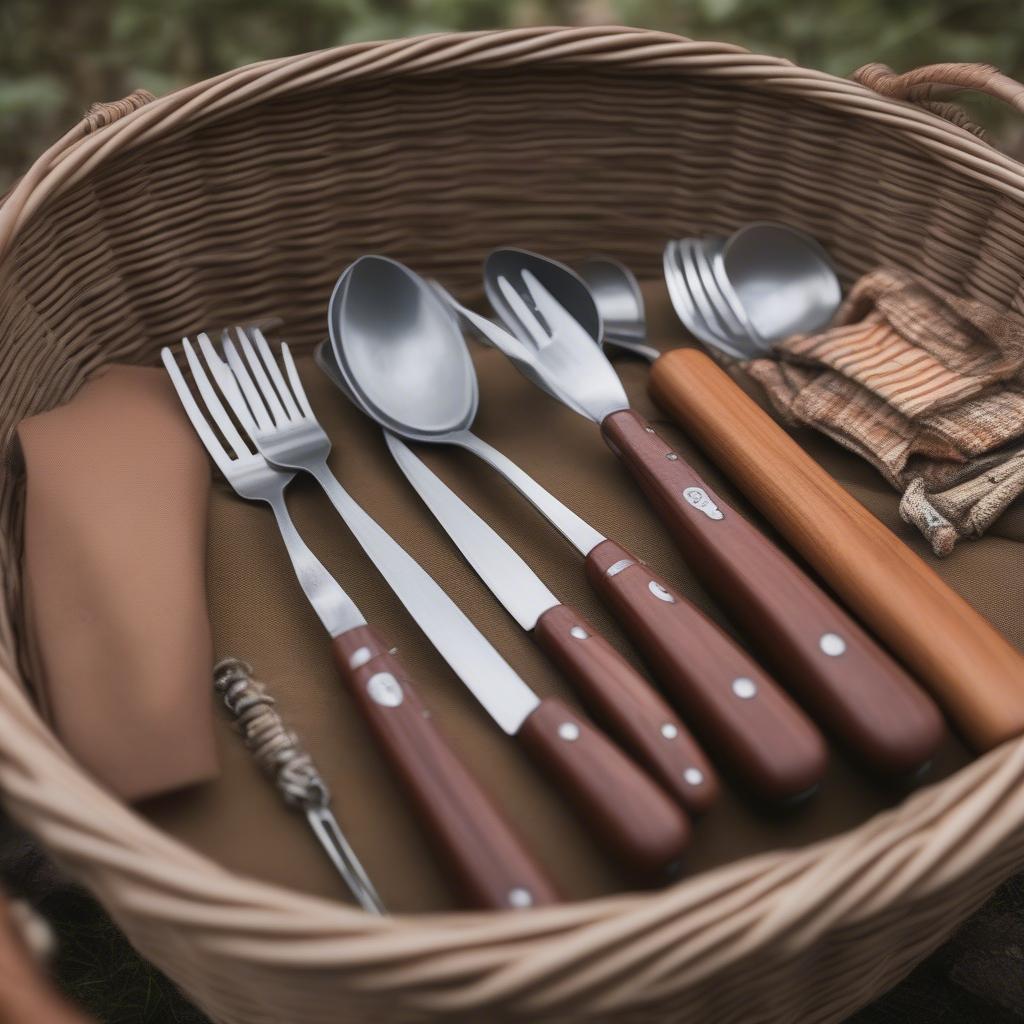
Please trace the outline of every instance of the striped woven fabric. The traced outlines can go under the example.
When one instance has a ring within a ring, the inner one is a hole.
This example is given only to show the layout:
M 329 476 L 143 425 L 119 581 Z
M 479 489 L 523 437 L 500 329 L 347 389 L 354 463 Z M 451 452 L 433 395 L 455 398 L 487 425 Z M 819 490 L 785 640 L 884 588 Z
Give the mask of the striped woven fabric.
M 829 366 L 861 384 L 908 417 L 914 417 L 933 409 L 977 395 L 989 382 L 983 373 L 973 374 L 945 365 L 931 353 L 907 340 L 886 321 L 873 318 L 862 323 L 840 328 L 818 336 L 795 339 L 787 348 L 794 355 Z
M 811 425 L 871 461 L 904 496 L 900 512 L 923 531 L 938 554 L 947 554 L 960 537 L 981 535 L 1024 489 L 1024 444 L 1012 443 L 1024 436 L 1024 320 L 1011 312 L 997 311 L 980 302 L 955 296 L 904 271 L 881 268 L 866 275 L 855 285 L 829 330 L 814 336 L 795 336 L 778 347 L 783 361 L 755 360 L 747 370 L 763 384 L 775 405 L 794 422 Z

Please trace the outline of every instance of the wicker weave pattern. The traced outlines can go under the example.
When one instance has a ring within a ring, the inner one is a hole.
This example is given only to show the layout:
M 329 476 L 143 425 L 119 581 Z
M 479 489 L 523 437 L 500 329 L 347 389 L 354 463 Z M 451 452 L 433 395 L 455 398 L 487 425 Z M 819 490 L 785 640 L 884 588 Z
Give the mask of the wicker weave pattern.
M 493 242 L 526 243 L 569 260 L 594 250 L 614 250 L 644 274 L 655 274 L 664 236 L 730 228 L 755 217 L 782 218 L 821 237 L 850 278 L 884 258 L 926 274 L 944 287 L 1024 310 L 1024 171 L 960 126 L 856 84 L 729 46 L 640 31 L 596 28 L 450 35 L 354 46 L 245 67 L 155 101 L 142 94 L 95 110 L 39 159 L 0 209 L 0 419 L 6 451 L 18 419 L 67 399 L 94 368 L 110 360 L 149 362 L 166 339 L 264 312 L 284 317 L 289 338 L 311 344 L 322 335 L 323 306 L 338 269 L 359 252 L 383 249 L 473 293 L 475 265 Z M 570 1021 L 836 1021 L 901 976 L 1024 859 L 1024 743 L 1009 744 L 853 832 L 796 852 L 762 855 L 692 879 L 656 896 L 629 895 L 529 913 L 383 920 L 232 876 L 149 827 L 82 776 L 39 721 L 17 681 L 19 506 L 14 476 L 0 478 L 0 552 L 6 601 L 0 621 L 0 781 L 9 807 L 107 906 L 138 947 L 181 983 L 215 1019 L 225 1022 L 415 1021 L 441 1012 L 467 1020 Z

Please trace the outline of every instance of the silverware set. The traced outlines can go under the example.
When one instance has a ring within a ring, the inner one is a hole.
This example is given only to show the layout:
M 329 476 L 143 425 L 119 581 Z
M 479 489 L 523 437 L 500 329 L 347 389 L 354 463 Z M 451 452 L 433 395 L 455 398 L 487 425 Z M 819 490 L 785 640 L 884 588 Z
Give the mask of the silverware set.
M 669 240 L 663 254 L 664 273 L 673 307 L 686 328 L 704 344 L 732 358 L 747 359 L 762 355 L 787 336 L 813 333 L 830 323 L 841 300 L 841 288 L 835 271 L 822 247 L 812 237 L 785 225 L 760 222 L 746 225 L 726 239 L 717 236 Z
M 629 269 L 607 258 L 590 260 L 578 272 L 533 253 L 505 248 L 491 254 L 484 267 L 485 290 L 498 323 L 460 304 L 438 284 L 383 256 L 363 256 L 341 274 L 328 305 L 329 340 L 317 347 L 316 362 L 352 403 L 381 427 L 393 460 L 473 570 L 569 681 L 598 724 L 556 699 L 539 695 L 518 675 L 424 569 L 350 497 L 327 464 L 332 444 L 312 409 L 287 344 L 277 357 L 259 329 L 224 331 L 218 346 L 204 333 L 161 355 L 186 412 L 215 464 L 240 497 L 270 505 L 301 587 L 331 638 L 338 670 L 467 900 L 476 906 L 523 908 L 557 901 L 556 889 L 431 718 L 428 705 L 392 650 L 301 538 L 288 513 L 285 490 L 299 472 L 311 475 L 419 628 L 502 731 L 525 747 L 613 856 L 638 877 L 663 877 L 677 866 L 691 832 L 690 816 L 708 810 L 720 792 L 716 765 L 751 796 L 776 803 L 797 801 L 816 789 L 827 767 L 824 727 L 875 772 L 896 776 L 913 773 L 929 760 L 943 732 L 935 705 L 885 652 L 791 559 L 725 502 L 630 405 L 602 344 L 654 361 L 659 353 L 646 344 L 643 299 Z M 638 557 L 598 531 L 472 430 L 481 398 L 462 323 L 550 396 L 591 421 L 635 478 L 675 537 L 689 565 L 721 602 L 773 675 L 742 646 Z M 773 344 L 787 320 L 809 330 L 832 302 L 828 262 L 812 240 L 777 225 L 753 225 L 729 238 L 670 243 L 665 252 L 666 275 L 675 306 L 691 331 L 729 354 Z M 661 684 L 656 688 L 575 609 L 563 603 L 517 552 L 418 457 L 406 442 L 454 446 L 471 452 L 494 469 L 579 553 L 590 585 L 616 617 Z M 800 278 L 780 312 L 771 281 Z M 758 262 L 765 246 L 781 253 L 777 267 Z

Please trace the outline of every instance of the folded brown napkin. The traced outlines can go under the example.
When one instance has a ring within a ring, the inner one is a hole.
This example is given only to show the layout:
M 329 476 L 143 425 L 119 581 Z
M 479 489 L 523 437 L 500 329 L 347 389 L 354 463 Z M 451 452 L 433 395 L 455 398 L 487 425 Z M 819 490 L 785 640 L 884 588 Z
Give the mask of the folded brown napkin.
M 69 751 L 101 781 L 126 799 L 138 799 L 211 778 L 216 772 L 211 691 L 212 647 L 205 592 L 205 537 L 210 475 L 208 463 L 162 370 L 113 365 L 85 384 L 68 404 L 23 421 L 17 429 L 26 470 L 24 550 L 24 598 L 32 681 L 41 707 Z
M 1020 316 L 947 292 L 908 273 L 886 268 L 868 273 L 854 286 L 829 329 L 815 336 L 793 336 L 775 349 L 780 359 L 758 359 L 745 364 L 748 372 L 764 386 L 774 405 L 790 422 L 811 425 L 872 462 L 903 495 L 900 515 L 922 531 L 938 555 L 947 554 L 962 536 L 980 536 L 1024 490 L 1024 325 Z

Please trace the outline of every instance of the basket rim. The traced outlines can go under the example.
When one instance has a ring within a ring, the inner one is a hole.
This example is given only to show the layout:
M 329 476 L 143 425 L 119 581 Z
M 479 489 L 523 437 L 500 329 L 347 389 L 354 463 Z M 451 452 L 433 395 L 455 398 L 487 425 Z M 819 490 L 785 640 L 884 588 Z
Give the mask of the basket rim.
M 90 885 L 131 935 L 131 915 L 158 917 L 190 931 L 196 947 L 241 956 L 262 966 L 361 967 L 360 991 L 389 991 L 397 979 L 410 986 L 402 997 L 435 1011 L 452 1011 L 500 999 L 547 1007 L 591 997 L 609 1011 L 683 988 L 710 969 L 708 960 L 686 961 L 691 945 L 715 927 L 731 945 L 713 964 L 740 960 L 770 936 L 793 948 L 812 942 L 837 922 L 864 921 L 898 899 L 926 899 L 963 877 L 1024 827 L 1024 739 L 1011 741 L 850 831 L 798 849 L 758 854 L 688 878 L 655 893 L 626 893 L 516 914 L 481 911 L 377 918 L 342 904 L 234 874 L 155 828 L 87 777 L 43 724 L 8 665 L 0 669 L 0 714 L 11 726 L 0 741 L 0 788 L 9 807 L 76 876 Z M 963 129 L 910 104 L 880 96 L 865 86 L 729 44 L 697 41 L 642 29 L 600 26 L 449 33 L 351 45 L 248 65 L 144 103 L 101 125 L 87 118 L 41 155 L 0 206 L 0 262 L 45 204 L 82 182 L 103 163 L 124 151 L 210 122 L 233 111 L 306 90 L 389 75 L 419 75 L 468 69 L 601 68 L 634 73 L 677 73 L 771 90 L 904 130 L 923 146 L 969 175 L 1024 202 L 1024 168 Z M 800 899 L 778 900 L 778 887 L 799 882 Z M 903 842 L 912 833 L 920 838 L 909 856 Z M 738 908 L 723 920 L 723 904 Z M 956 828 L 945 819 L 956 808 Z
M 453 33 L 440 32 L 392 40 L 353 43 L 319 51 L 256 62 L 180 88 L 109 119 L 84 118 L 37 159 L 0 205 L 0 260 L 39 204 L 65 193 L 102 162 L 120 151 L 164 138 L 182 126 L 191 131 L 221 114 L 314 88 L 388 74 L 417 75 L 466 69 L 497 70 L 526 66 L 627 68 L 631 72 L 694 71 L 713 79 L 741 84 L 755 82 L 760 89 L 786 93 L 806 101 L 901 129 L 942 159 L 953 160 L 962 172 L 1024 200 L 1024 166 L 959 125 L 913 103 L 887 97 L 858 82 L 799 65 L 783 57 L 756 54 L 737 44 L 694 40 L 661 31 L 614 25 L 576 28 L 555 26 Z

